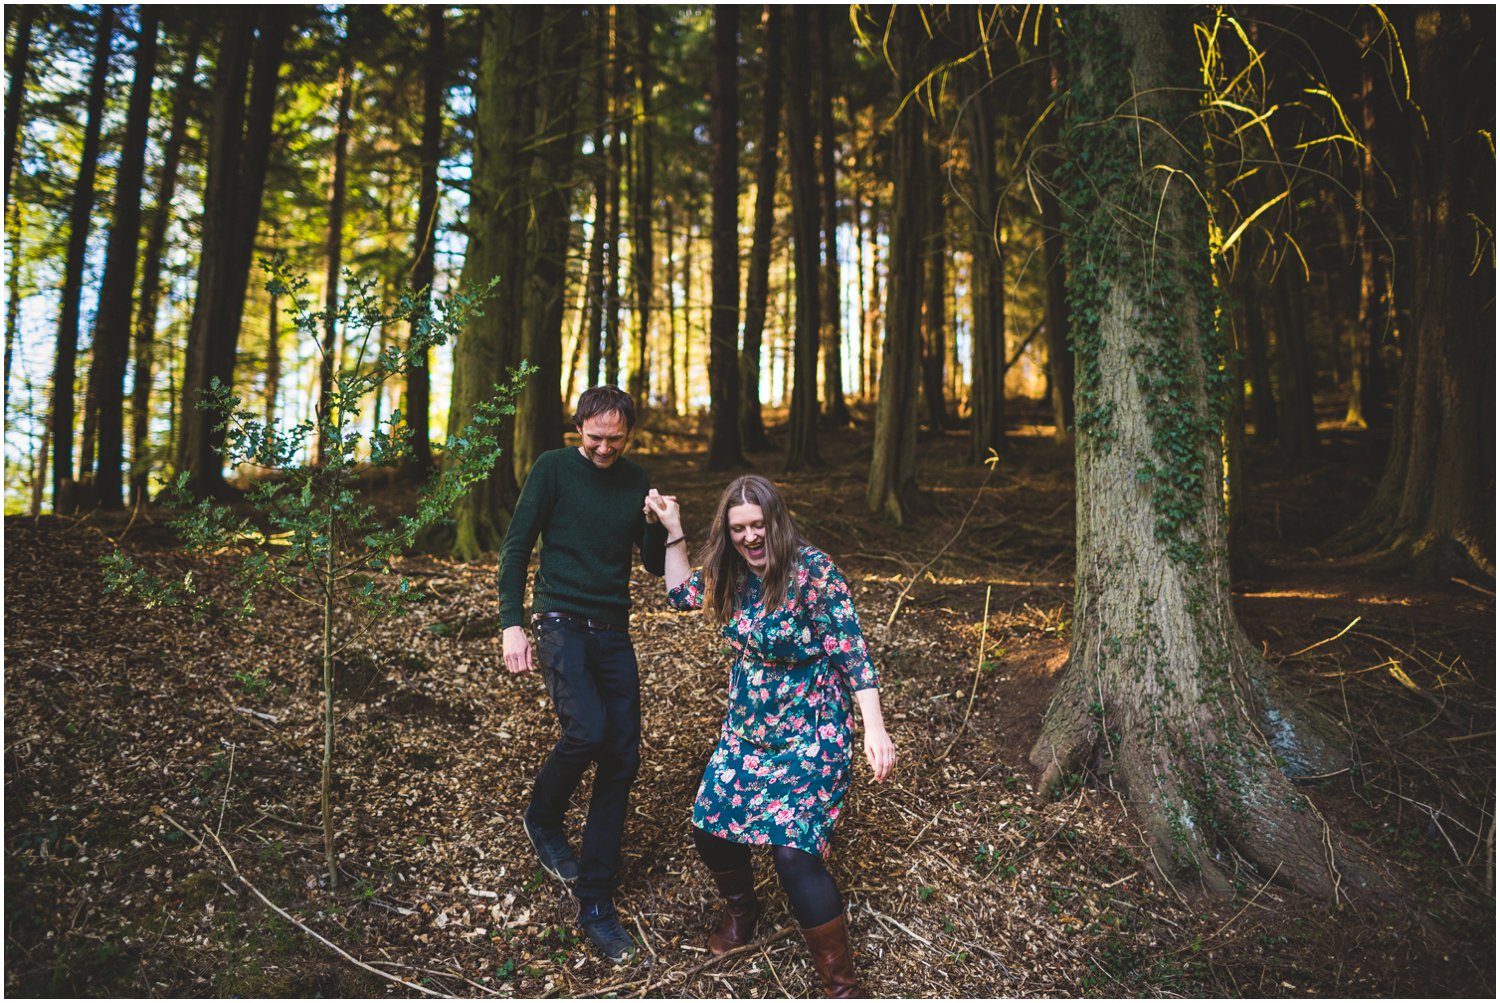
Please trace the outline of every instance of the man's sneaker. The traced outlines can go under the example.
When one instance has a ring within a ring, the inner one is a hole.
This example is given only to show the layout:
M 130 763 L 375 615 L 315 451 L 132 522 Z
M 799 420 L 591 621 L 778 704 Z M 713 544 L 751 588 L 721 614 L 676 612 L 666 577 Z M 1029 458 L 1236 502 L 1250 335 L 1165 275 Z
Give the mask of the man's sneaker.
M 620 923 L 613 905 L 606 900 L 582 903 L 578 919 L 578 925 L 588 940 L 601 955 L 617 964 L 630 960 L 637 952 L 637 945 Z
M 523 814 L 523 827 L 538 857 L 541 866 L 546 873 L 570 888 L 579 876 L 578 864 L 563 832 L 546 830 L 536 825 Z

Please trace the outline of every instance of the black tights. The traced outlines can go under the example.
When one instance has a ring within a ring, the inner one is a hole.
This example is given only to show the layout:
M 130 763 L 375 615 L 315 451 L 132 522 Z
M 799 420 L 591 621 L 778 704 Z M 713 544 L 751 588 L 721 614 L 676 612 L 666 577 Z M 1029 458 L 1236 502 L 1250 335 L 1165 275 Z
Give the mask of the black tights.
M 801 928 L 809 929 L 831 921 L 843 913 L 843 906 L 839 891 L 820 857 L 794 847 L 774 845 L 772 849 L 774 865 L 780 882 Z M 724 872 L 735 870 L 750 864 L 751 854 L 749 846 L 709 834 L 694 826 L 693 831 L 696 848 L 702 860 L 711 871 Z

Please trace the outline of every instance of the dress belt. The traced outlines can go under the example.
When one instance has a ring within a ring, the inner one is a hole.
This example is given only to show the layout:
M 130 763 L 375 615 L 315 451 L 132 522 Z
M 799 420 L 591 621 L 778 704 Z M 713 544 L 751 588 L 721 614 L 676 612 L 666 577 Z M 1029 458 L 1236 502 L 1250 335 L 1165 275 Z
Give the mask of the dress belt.
M 576 614 L 564 612 L 537 612 L 532 615 L 532 623 L 534 627 L 543 621 L 550 620 L 565 620 L 583 625 L 592 630 L 600 630 L 626 633 L 629 629 L 625 626 L 592 619 Z

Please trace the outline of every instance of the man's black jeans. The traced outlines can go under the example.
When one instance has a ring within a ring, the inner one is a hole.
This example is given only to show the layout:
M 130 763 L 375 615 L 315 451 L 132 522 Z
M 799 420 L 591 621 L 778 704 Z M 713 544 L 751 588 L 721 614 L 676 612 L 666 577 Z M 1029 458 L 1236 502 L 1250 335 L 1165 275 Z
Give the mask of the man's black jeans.
M 625 631 L 592 629 L 576 621 L 543 619 L 537 628 L 536 656 L 563 732 L 535 779 L 528 815 L 535 826 L 560 830 L 573 792 L 590 763 L 597 765 L 579 859 L 579 877 L 573 891 L 580 900 L 612 898 L 619 862 L 628 795 L 639 768 L 640 714 L 639 679 L 634 647 Z

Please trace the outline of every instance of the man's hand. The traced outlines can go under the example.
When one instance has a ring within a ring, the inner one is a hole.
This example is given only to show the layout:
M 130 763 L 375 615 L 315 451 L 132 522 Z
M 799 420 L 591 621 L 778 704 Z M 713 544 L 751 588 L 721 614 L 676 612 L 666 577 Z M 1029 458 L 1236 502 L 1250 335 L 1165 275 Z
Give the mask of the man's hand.
M 512 626 L 504 629 L 502 637 L 503 656 L 506 667 L 513 675 L 533 671 L 532 648 L 524 627 Z

